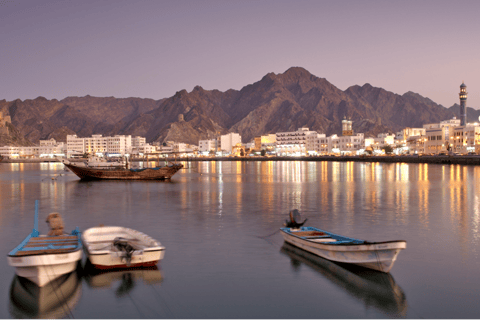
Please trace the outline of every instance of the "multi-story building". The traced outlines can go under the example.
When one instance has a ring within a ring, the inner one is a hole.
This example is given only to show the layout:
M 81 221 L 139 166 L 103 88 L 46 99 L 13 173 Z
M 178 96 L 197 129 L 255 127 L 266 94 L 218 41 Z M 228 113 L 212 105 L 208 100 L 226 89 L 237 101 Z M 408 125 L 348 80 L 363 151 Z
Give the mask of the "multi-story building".
M 315 133 L 317 134 L 311 134 L 307 135 L 306 140 L 306 147 L 307 153 L 315 155 L 318 154 L 326 153 L 329 151 L 323 150 L 324 148 L 322 141 L 327 139 L 325 134 L 321 134 Z M 327 147 L 326 145 L 325 148 Z
M 425 153 L 437 154 L 441 152 L 448 152 L 451 147 L 451 143 L 453 142 L 454 132 L 454 128 L 460 127 L 460 120 L 455 118 L 443 121 L 439 123 L 429 124 L 425 124 L 424 127 L 426 129 L 425 136 L 426 140 L 425 145 Z
M 276 151 L 277 155 L 306 155 L 307 151 L 307 137 L 310 135 L 315 135 L 318 133 L 315 131 L 311 131 L 307 128 L 303 127 L 294 132 L 284 132 L 276 133 Z
M 423 136 L 411 136 L 406 139 L 405 146 L 409 154 L 424 154 L 425 152 L 425 147 L 427 139 L 425 135 L 421 135 Z
M 390 133 L 381 133 L 376 136 L 378 137 L 370 138 L 365 138 L 364 141 L 365 148 L 369 147 L 373 150 L 380 150 L 386 146 L 390 146 L 394 144 L 395 136 L 394 134 Z
M 62 142 L 58 143 L 53 139 L 48 140 L 40 140 L 40 145 L 34 146 L 23 147 L 9 146 L 0 147 L 0 155 L 6 158 L 42 158 L 47 157 L 51 158 L 56 157 L 61 157 L 65 156 L 65 144 Z
M 124 155 L 132 153 L 132 139 L 130 135 L 116 135 L 112 137 L 104 137 L 101 135 L 92 135 L 92 137 L 86 138 L 80 138 L 75 135 L 67 135 L 67 157 L 71 157 L 75 155 L 83 155 L 84 153 L 102 155 Z
M 276 134 L 267 134 L 269 135 L 264 135 L 259 137 L 255 137 L 254 140 L 254 150 L 259 151 L 263 150 L 272 151 L 275 149 L 276 141 Z
M 425 136 L 426 132 L 426 128 L 413 128 L 407 127 L 396 133 L 395 140 L 397 140 L 397 143 L 406 143 L 407 140 L 411 137 L 416 137 Z
M 477 124 L 468 124 L 465 126 L 460 126 L 453 128 L 453 136 L 450 137 L 449 145 L 451 151 L 459 153 L 464 153 L 473 152 L 478 153 L 480 148 L 480 126 Z
M 241 136 L 237 133 L 229 133 L 220 137 L 220 150 L 228 154 L 232 153 L 232 148 L 238 144 L 241 144 Z
M 199 143 L 198 151 L 204 153 L 209 153 L 210 151 L 214 151 L 214 153 L 217 149 L 217 141 L 216 139 L 213 139 L 209 140 L 200 140 Z

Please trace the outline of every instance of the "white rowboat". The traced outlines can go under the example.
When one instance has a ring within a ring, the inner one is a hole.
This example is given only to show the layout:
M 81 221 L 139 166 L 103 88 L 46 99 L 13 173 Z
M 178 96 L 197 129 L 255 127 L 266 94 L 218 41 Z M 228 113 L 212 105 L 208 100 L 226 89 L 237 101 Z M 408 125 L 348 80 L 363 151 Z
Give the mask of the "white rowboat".
M 82 257 L 82 245 L 78 228 L 77 228 L 69 234 L 54 236 L 39 235 L 38 226 L 38 201 L 35 202 L 35 219 L 34 228 L 30 234 L 13 250 L 8 254 L 7 258 L 9 265 L 15 267 L 16 274 L 21 277 L 28 279 L 41 287 L 65 274 L 67 274 L 75 270 L 79 261 Z
M 312 227 L 302 227 L 296 228 L 286 227 L 280 229 L 285 241 L 297 247 L 321 257 L 335 262 L 352 264 L 388 273 L 391 269 L 400 251 L 406 248 L 406 241 L 402 240 L 395 241 L 373 242 L 345 237 Z
M 154 266 L 164 257 L 165 249 L 158 241 L 143 233 L 129 228 L 112 226 L 102 226 L 90 228 L 83 232 L 82 237 L 84 244 L 84 249 L 87 256 L 94 268 L 101 269 L 131 268 L 138 267 L 149 267 Z

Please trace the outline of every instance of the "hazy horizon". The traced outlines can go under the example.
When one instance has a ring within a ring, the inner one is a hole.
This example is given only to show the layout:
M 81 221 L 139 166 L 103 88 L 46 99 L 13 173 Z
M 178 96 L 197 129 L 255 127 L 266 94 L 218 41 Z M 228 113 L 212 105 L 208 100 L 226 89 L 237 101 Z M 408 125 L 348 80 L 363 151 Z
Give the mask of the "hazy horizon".
M 0 100 L 34 99 L 39 96 L 60 100 L 68 96 L 131 97 L 158 99 L 167 98 L 184 89 L 190 92 L 197 84 L 208 90 L 236 90 L 258 81 L 269 72 L 282 73 L 294 66 L 303 67 L 315 76 L 326 79 L 341 90 L 367 83 L 401 95 L 410 90 L 448 108 L 458 102 L 459 85 L 464 81 L 469 92 L 467 107 L 480 108 L 480 81 L 478 77 L 480 44 L 476 39 L 480 24 L 477 18 L 480 7 L 479 1 L 404 1 L 398 2 L 376 1 L 270 1 L 124 1 L 24 1 L 0 0 L 0 30 L 3 46 L 0 51 L 1 63 Z

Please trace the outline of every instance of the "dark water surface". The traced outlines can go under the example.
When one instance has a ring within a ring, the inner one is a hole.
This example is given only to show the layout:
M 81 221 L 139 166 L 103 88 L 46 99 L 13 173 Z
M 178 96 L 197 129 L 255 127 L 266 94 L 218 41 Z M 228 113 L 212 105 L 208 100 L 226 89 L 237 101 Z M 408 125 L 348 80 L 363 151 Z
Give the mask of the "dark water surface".
M 0 318 L 22 317 L 129 318 L 386 318 L 395 317 L 418 318 L 480 318 L 480 275 L 479 236 L 480 214 L 480 167 L 452 165 L 356 163 L 349 162 L 193 162 L 174 176 L 171 182 L 112 181 L 82 182 L 71 173 L 65 173 L 62 164 L 0 164 L 0 254 Z M 17 278 L 6 260 L 7 253 L 21 242 L 33 228 L 34 199 L 40 200 L 40 231 L 47 231 L 45 219 L 49 212 L 60 212 L 69 231 L 78 225 L 81 230 L 100 224 L 126 226 L 143 232 L 159 240 L 167 249 L 158 269 L 85 275 L 82 269 L 85 257 L 78 272 L 64 277 L 40 290 L 27 281 Z M 407 249 L 401 252 L 390 275 L 337 265 L 284 244 L 280 233 L 261 239 L 281 228 L 289 210 L 298 208 L 310 225 L 344 235 L 374 241 L 407 239 Z

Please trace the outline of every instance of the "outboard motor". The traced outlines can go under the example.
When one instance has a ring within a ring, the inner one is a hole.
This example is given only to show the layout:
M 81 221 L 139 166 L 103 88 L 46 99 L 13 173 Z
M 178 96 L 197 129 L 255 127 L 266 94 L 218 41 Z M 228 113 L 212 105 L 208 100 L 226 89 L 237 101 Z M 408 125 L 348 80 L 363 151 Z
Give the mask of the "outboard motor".
M 285 222 L 285 226 L 289 228 L 297 229 L 301 227 L 308 219 L 306 219 L 302 222 L 300 222 L 301 218 L 301 216 L 298 210 L 297 209 L 293 209 L 295 210 L 290 211 L 289 216 L 290 220 L 287 219 Z
M 135 248 L 131 245 L 127 239 L 120 237 L 118 237 L 113 240 L 113 244 L 116 249 L 122 252 L 124 252 L 123 259 L 126 263 L 127 267 L 130 266 L 131 261 L 133 252 L 135 251 Z

